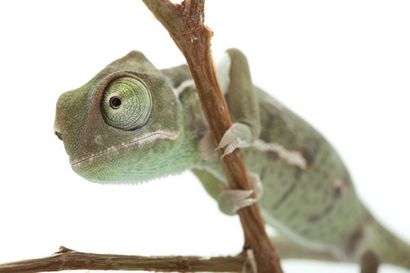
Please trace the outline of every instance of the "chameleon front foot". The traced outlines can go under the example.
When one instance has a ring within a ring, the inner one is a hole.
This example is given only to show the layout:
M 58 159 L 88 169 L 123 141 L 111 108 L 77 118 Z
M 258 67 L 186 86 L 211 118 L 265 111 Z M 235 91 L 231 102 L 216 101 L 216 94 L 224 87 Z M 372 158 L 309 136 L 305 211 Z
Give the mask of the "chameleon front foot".
M 201 138 L 201 139 L 198 145 L 198 149 L 199 153 L 200 154 L 202 159 L 206 161 L 210 161 L 217 160 L 217 155 L 215 147 L 216 147 L 216 143 L 213 139 L 209 131 Z
M 237 211 L 245 207 L 247 207 L 253 204 L 259 200 L 263 193 L 263 187 L 258 175 L 254 173 L 249 173 L 249 177 L 252 183 L 253 189 L 249 190 L 224 190 L 219 196 L 218 201 L 219 209 L 224 213 L 228 215 L 236 215 Z M 252 196 L 254 193 L 254 197 Z
M 222 158 L 227 155 L 233 152 L 236 148 L 240 148 L 249 147 L 252 142 L 252 133 L 249 126 L 238 122 L 233 124 L 225 133 L 216 149 L 224 149 L 224 154 L 223 152 Z

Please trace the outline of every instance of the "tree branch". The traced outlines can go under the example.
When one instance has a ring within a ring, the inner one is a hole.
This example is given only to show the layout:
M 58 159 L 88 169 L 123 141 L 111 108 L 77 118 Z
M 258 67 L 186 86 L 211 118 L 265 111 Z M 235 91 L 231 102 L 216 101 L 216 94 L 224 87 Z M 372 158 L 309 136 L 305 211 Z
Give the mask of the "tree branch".
M 173 4 L 168 0 L 143 0 L 146 5 L 167 30 L 185 57 L 196 85 L 202 108 L 216 143 L 219 143 L 224 133 L 229 129 L 232 124 L 225 99 L 218 85 L 211 55 L 211 42 L 212 32 L 204 24 L 204 0 L 186 0 L 179 4 Z M 259 273 L 271 272 L 282 273 L 279 259 L 265 231 L 263 222 L 258 205 L 256 204 L 238 211 L 245 235 L 246 248 L 250 247 L 254 252 Z M 245 167 L 241 153 L 237 150 L 222 159 L 221 163 L 231 189 L 250 189 L 251 185 Z
M 99 254 L 78 252 L 61 246 L 60 250 L 51 256 L 43 258 L 27 260 L 0 265 L 0 273 L 24 273 L 43 272 L 84 269 L 93 270 L 138 270 L 168 272 L 241 272 L 246 260 L 245 255 L 221 257 L 204 258 L 193 256 L 162 256 L 152 257 L 121 255 Z

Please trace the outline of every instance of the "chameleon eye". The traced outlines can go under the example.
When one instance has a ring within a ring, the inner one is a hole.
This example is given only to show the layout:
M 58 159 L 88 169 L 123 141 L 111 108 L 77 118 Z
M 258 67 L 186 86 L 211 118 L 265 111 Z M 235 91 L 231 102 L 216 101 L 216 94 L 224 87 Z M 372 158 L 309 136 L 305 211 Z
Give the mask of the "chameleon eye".
M 102 115 L 106 123 L 116 128 L 124 130 L 133 130 L 142 127 L 148 120 L 151 113 L 152 105 L 152 100 L 150 92 L 146 86 L 139 80 L 133 77 L 127 77 L 121 77 L 116 79 L 109 84 L 105 90 L 102 101 L 101 106 Z
M 120 98 L 115 96 L 111 97 L 109 100 L 109 104 L 112 109 L 117 109 L 121 106 L 121 102 L 122 103 Z

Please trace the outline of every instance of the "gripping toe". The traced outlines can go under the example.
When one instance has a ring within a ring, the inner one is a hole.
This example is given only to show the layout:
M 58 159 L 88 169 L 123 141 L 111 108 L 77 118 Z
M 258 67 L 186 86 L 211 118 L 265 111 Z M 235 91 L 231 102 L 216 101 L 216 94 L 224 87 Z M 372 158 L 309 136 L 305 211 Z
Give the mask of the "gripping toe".
M 252 133 L 249 127 L 242 123 L 233 123 L 231 127 L 226 131 L 219 144 L 216 149 L 224 149 L 223 157 L 233 152 L 237 148 L 249 147 L 252 142 Z

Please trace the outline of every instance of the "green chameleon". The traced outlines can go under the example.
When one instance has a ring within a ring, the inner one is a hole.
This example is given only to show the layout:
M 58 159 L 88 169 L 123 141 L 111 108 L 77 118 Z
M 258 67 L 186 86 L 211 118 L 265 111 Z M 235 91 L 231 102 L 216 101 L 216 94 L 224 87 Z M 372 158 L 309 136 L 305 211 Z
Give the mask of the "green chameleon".
M 340 261 L 360 263 L 362 273 L 376 272 L 379 263 L 389 263 L 410 269 L 410 246 L 380 225 L 358 199 L 348 172 L 339 155 L 321 135 L 302 119 L 253 84 L 251 78 L 246 58 L 238 49 L 229 49 L 217 67 L 219 84 L 225 95 L 231 116 L 234 122 L 219 144 L 212 142 L 188 67 L 184 65 L 158 71 L 140 52 L 134 51 L 110 64 L 87 83 L 78 89 L 64 93 L 58 100 L 54 133 L 63 141 L 74 171 L 89 180 L 100 183 L 138 183 L 190 169 L 200 180 L 209 194 L 217 200 L 222 211 L 232 215 L 238 210 L 259 200 L 265 222 L 280 233 L 272 239 L 282 258 L 304 258 L 329 261 Z M 224 156 L 239 147 L 243 150 L 246 165 L 251 172 L 250 177 L 254 185 L 254 191 L 228 190 L 215 149 L 223 149 Z

